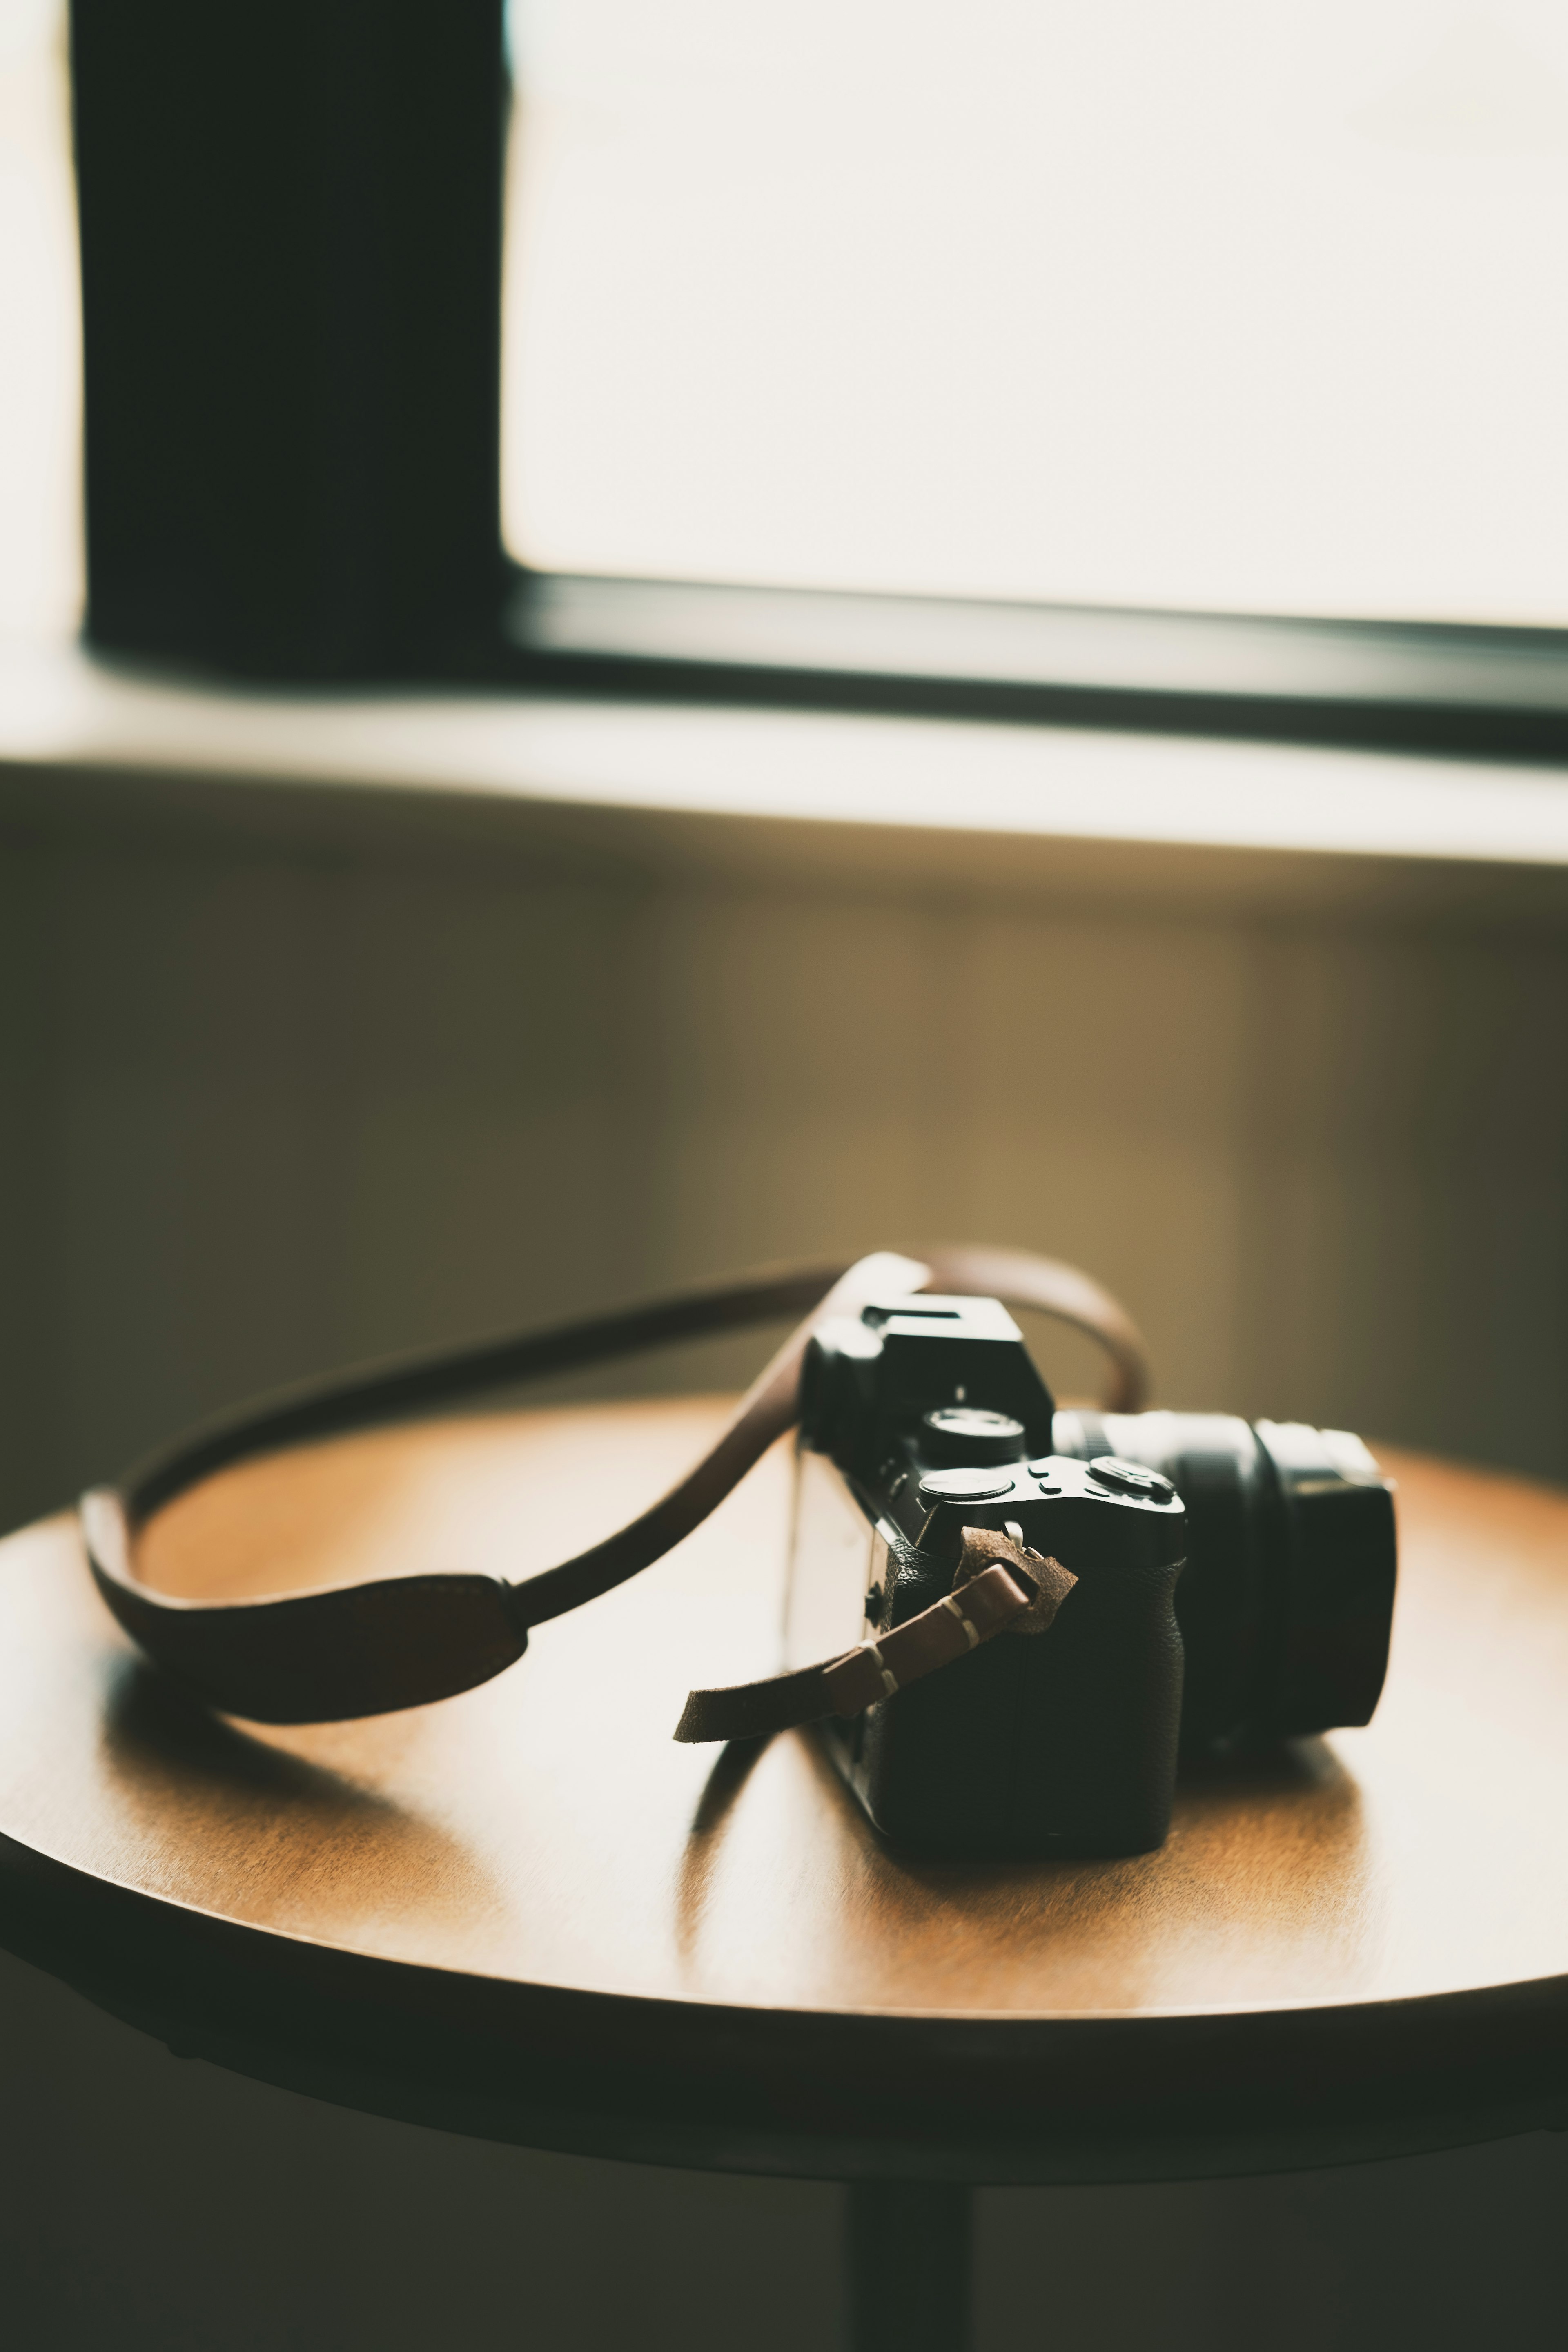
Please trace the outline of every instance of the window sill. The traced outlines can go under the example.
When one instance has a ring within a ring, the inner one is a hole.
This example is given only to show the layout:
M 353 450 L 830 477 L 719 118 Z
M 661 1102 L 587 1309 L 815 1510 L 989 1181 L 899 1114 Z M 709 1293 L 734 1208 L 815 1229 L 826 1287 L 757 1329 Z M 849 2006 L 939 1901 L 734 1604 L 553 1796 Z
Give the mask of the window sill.
M 1568 912 L 1568 771 L 1400 754 L 1019 725 L 488 693 L 242 691 L 110 667 L 72 646 L 0 653 L 0 795 L 14 815 L 178 808 L 223 824 L 266 801 L 283 827 L 400 808 L 425 834 L 494 832 L 668 866 L 671 860 L 1016 888 L 1095 887 L 1360 899 L 1416 897 L 1423 904 L 1528 902 Z

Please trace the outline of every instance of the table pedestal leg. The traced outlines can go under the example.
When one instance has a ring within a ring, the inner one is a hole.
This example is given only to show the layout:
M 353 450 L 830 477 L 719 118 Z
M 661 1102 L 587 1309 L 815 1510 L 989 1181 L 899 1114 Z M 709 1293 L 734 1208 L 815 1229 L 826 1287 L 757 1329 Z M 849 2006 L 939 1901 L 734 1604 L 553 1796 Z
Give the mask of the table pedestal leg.
M 973 2197 L 967 2186 L 911 2182 L 862 2182 L 848 2186 L 847 2265 L 852 2352 L 969 2352 Z

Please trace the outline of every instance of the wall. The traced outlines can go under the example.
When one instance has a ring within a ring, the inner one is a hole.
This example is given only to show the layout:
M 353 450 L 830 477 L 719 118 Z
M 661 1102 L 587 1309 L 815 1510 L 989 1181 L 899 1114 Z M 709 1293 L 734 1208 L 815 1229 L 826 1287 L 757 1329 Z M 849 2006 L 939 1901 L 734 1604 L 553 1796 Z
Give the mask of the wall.
M 5 1116 L 0 1278 L 6 1331 L 0 1518 L 16 1523 L 216 1404 L 358 1356 L 559 1314 L 763 1259 L 962 1236 L 1030 1244 L 1082 1262 L 1122 1296 L 1149 1333 L 1165 1401 L 1324 1421 L 1555 1475 L 1568 1467 L 1567 1170 L 1568 925 L 1501 905 L 1271 900 L 1266 896 L 1064 886 L 997 848 L 988 873 L 834 857 L 792 864 L 765 829 L 730 868 L 649 850 L 611 816 L 570 841 L 523 824 L 383 825 L 363 807 L 315 832 L 298 810 L 263 824 L 240 796 L 171 810 L 125 789 L 69 796 L 13 814 L 0 863 L 0 1086 Z M 633 1380 L 739 1379 L 756 1351 L 734 1349 Z M 1047 1366 L 1069 1391 L 1093 1380 L 1088 1352 L 1049 1339 Z

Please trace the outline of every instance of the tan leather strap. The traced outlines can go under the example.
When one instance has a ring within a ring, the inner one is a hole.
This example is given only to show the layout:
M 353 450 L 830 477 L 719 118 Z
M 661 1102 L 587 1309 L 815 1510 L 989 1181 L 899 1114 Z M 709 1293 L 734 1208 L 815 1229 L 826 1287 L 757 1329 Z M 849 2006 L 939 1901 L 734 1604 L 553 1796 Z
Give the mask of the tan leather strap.
M 120 1486 L 84 1496 L 80 1521 L 99 1590 L 122 1625 L 153 1656 L 217 1707 L 263 1722 L 339 1719 L 428 1702 L 485 1681 L 523 1654 L 528 1629 L 608 1591 L 663 1555 L 700 1523 L 795 1418 L 801 1361 L 816 1324 L 879 1297 L 921 1289 L 1001 1297 L 1010 1305 L 1047 1312 L 1094 1335 L 1111 1361 L 1105 1410 L 1135 1411 L 1146 1393 L 1147 1362 L 1136 1330 L 1113 1299 L 1075 1268 L 1018 1253 L 962 1248 L 937 1249 L 922 1263 L 883 1253 L 844 1265 L 767 1273 L 621 1314 L 418 1359 L 314 1385 L 209 1427 L 142 1465 Z M 208 1603 L 158 1594 L 134 1576 L 135 1531 L 162 1505 L 224 1466 L 270 1451 L 672 1340 L 795 1313 L 805 1317 L 757 1380 L 709 1451 L 660 1501 L 619 1532 L 521 1585 L 485 1573 L 389 1580 L 309 1594 Z
M 1042 1559 L 986 1530 L 964 1529 L 964 1552 L 951 1594 L 874 1641 L 868 1640 L 834 1659 L 742 1685 L 690 1692 L 674 1736 L 678 1741 L 694 1743 L 760 1737 L 833 1715 L 847 1719 L 1005 1632 L 1046 1631 L 1078 1580 L 1053 1559 Z

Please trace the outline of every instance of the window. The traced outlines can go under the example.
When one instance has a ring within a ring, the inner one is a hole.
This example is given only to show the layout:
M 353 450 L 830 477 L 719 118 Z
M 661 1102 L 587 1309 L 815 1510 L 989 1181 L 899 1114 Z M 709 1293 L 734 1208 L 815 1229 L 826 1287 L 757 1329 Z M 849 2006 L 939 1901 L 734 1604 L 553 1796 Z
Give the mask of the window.
M 64 0 L 5 0 L 0 8 L 0 306 L 5 362 L 0 366 L 0 638 L 36 639 L 69 632 L 79 617 L 81 597 L 79 341 Z
M 505 532 L 514 553 L 544 571 L 1192 611 L 1559 626 L 1568 616 L 1568 12 L 1544 0 L 511 0 L 517 100 L 510 174 L 503 440 Z
M 1568 338 L 1558 323 L 1568 246 L 1568 26 L 1543 0 L 280 0 L 260 14 L 179 0 L 70 0 L 84 326 L 89 638 L 103 647 L 273 677 L 437 677 L 931 709 L 1549 754 L 1568 750 Z

